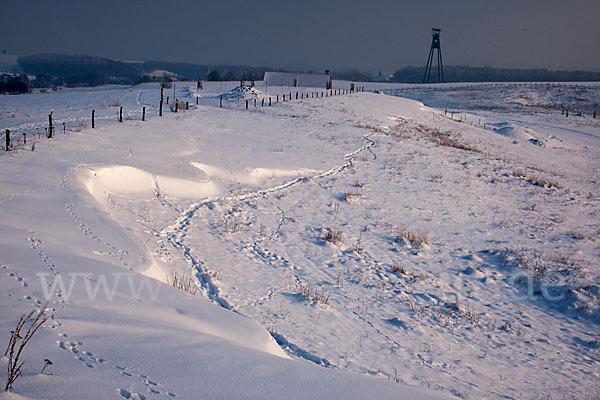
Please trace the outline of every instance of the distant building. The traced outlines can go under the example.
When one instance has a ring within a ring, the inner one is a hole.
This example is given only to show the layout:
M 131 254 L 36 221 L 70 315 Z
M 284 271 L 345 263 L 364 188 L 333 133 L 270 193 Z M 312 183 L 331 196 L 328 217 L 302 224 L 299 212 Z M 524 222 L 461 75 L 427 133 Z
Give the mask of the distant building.
M 311 87 L 329 89 L 331 81 L 331 74 L 316 74 L 300 73 L 278 72 L 268 72 L 265 72 L 264 81 L 267 85 L 272 86 L 304 87 Z
M 390 81 L 390 77 L 382 74 L 382 72 L 380 69 L 378 76 L 373 79 L 376 82 L 388 82 Z

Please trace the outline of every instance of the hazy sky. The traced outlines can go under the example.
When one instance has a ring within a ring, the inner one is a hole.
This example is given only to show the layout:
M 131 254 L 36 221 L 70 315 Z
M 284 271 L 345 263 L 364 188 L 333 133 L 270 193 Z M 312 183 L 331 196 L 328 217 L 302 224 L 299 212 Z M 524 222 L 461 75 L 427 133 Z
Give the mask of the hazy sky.
M 0 48 L 8 54 L 61 53 L 93 55 L 134 60 L 164 60 L 211 64 L 240 64 L 290 68 L 330 68 L 351 67 L 389 72 L 406 65 L 425 65 L 429 51 L 432 27 L 441 28 L 441 45 L 444 64 L 509 67 L 600 70 L 600 0 L 347 0 L 343 1 L 323 0 L 247 0 L 100 0 L 21 0 L 3 2 Z

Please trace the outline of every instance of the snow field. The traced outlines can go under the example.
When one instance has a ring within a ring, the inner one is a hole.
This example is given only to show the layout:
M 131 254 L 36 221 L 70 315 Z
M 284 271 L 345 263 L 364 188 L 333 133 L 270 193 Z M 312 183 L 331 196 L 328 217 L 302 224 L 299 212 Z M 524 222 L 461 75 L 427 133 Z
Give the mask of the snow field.
M 39 335 L 48 344 L 55 329 L 73 339 L 57 339 L 52 378 L 33 374 L 23 379 L 20 393 L 34 397 L 49 390 L 56 398 L 64 388 L 81 395 L 83 389 L 67 377 L 81 377 L 101 398 L 161 395 L 188 398 L 197 392 L 213 398 L 254 398 L 307 397 L 305 381 L 318 397 L 414 396 L 413 389 L 387 380 L 428 388 L 426 397 L 446 394 L 468 398 L 591 397 L 598 389 L 598 147 L 599 124 L 583 117 L 566 122 L 558 117 L 464 110 L 472 116 L 518 133 L 534 131 L 544 144 L 456 121 L 443 113 L 415 101 L 368 93 L 338 97 L 300 100 L 248 111 L 208 106 L 146 122 L 130 120 L 40 143 L 34 152 L 20 151 L 1 160 L 6 171 L 0 203 L 8 216 L 2 223 L 2 264 L 11 280 L 3 280 L 3 309 L 27 309 L 43 301 L 43 286 L 35 272 L 90 273 L 115 277 L 122 271 L 140 273 L 124 276 L 112 301 L 100 295 L 92 302 L 82 276 L 69 299 L 55 297 L 55 321 Z M 148 276 L 165 282 L 172 270 L 194 279 L 200 291 L 196 298 L 162 285 L 158 296 L 131 299 L 128 293 Z M 17 123 L 42 126 L 45 120 L 15 115 Z M 8 331 L 19 312 L 3 314 L 2 326 Z M 76 369 L 68 356 L 89 351 Z M 199 383 L 190 386 L 190 371 L 204 371 Z M 283 361 L 280 346 L 290 357 L 309 361 Z M 233 311 L 221 310 L 203 301 L 202 297 Z M 148 88 L 127 95 L 138 100 Z M 215 89 L 210 101 L 220 97 L 220 88 Z M 120 374 L 117 388 L 110 380 Z M 559 139 L 548 146 L 549 136 Z

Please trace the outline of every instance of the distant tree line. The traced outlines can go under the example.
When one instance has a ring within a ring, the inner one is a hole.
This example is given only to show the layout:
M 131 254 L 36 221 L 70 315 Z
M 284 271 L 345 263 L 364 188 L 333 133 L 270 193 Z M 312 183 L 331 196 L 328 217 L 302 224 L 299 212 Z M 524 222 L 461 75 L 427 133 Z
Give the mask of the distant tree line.
M 0 94 L 20 94 L 29 92 L 29 81 L 27 75 L 22 75 L 20 76 L 16 75 L 2 74 L 0 77 Z
M 596 72 L 578 71 L 554 71 L 546 69 L 528 69 L 506 68 L 482 67 L 458 66 L 444 66 L 444 76 L 445 82 L 551 82 L 600 81 L 600 73 Z M 391 81 L 399 83 L 422 83 L 425 67 L 408 66 L 398 70 L 393 75 Z M 436 72 L 432 71 L 432 75 L 437 78 Z
M 133 84 L 156 81 L 161 82 L 164 74 L 156 74 L 155 71 L 163 71 L 175 74 L 178 80 L 195 80 L 199 79 L 214 80 L 261 80 L 268 68 L 264 67 L 238 66 L 211 66 L 196 64 L 172 62 L 151 61 L 137 62 L 128 62 L 104 58 L 81 55 L 43 54 L 21 57 L 17 60 L 19 67 L 26 73 L 37 77 L 27 84 L 31 87 L 55 87 L 59 86 L 76 87 L 96 86 L 106 84 Z
M 338 70 L 332 71 L 332 76 L 334 80 L 343 80 L 359 82 L 368 82 L 373 81 L 373 76 L 371 73 L 358 70 L 354 68 L 355 69 Z
M 33 88 L 56 88 L 60 86 L 75 87 L 97 86 L 107 84 L 123 84 L 128 85 L 149 82 L 162 82 L 164 74 L 174 74 L 177 80 L 239 81 L 262 80 L 266 71 L 284 71 L 280 69 L 261 67 L 223 65 L 215 66 L 187 63 L 155 61 L 131 62 L 81 55 L 43 54 L 21 57 L 17 61 L 24 75 L 2 75 L 0 82 L 0 93 L 24 93 Z M 580 71 L 552 71 L 545 69 L 517 69 L 486 67 L 454 66 L 444 66 L 445 82 L 479 82 L 600 81 L 600 73 Z M 406 83 L 422 83 L 424 67 L 409 66 L 397 70 L 391 77 L 391 82 Z M 370 73 L 354 69 L 332 71 L 333 80 L 346 80 L 358 82 L 381 80 L 382 76 L 376 77 Z M 310 73 L 314 71 L 298 71 Z M 35 77 L 30 79 L 27 75 Z
M 207 73 L 205 79 L 208 81 L 234 81 L 243 80 L 247 81 L 254 80 L 262 80 L 266 71 L 272 71 L 273 69 L 262 67 L 244 67 L 224 66 L 219 67 L 212 67 Z
M 132 84 L 140 77 L 139 67 L 134 63 L 128 63 L 104 58 L 79 55 L 74 56 L 70 55 L 45 54 L 21 57 L 17 61 L 21 69 L 28 74 L 38 76 L 43 76 L 45 81 L 52 80 L 57 84 L 71 87 L 84 86 L 95 86 L 105 84 Z

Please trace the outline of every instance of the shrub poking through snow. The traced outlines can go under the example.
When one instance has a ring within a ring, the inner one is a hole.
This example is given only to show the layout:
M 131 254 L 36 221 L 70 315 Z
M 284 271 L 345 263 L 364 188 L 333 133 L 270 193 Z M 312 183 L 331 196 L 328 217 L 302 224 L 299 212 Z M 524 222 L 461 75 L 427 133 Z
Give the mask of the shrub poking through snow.
M 306 286 L 304 284 L 300 283 L 298 288 L 299 292 L 303 297 L 317 305 L 321 304 L 322 305 L 327 305 L 330 296 L 330 292 L 325 290 L 319 291 L 310 285 Z
M 422 125 L 418 125 L 416 128 L 417 132 L 423 135 L 424 138 L 440 146 L 456 148 L 456 149 L 468 151 L 476 153 L 480 153 L 481 151 L 473 147 L 468 144 L 459 142 L 456 137 L 451 136 L 450 133 L 442 132 L 438 130 Z
M 15 329 L 11 331 L 11 335 L 8 346 L 3 356 L 8 356 L 8 372 L 7 381 L 4 391 L 12 391 L 12 387 L 17 378 L 22 375 L 22 369 L 24 362 L 19 362 L 23 351 L 25 347 L 40 327 L 48 320 L 49 316 L 44 315 L 48 304 L 47 302 L 39 311 L 27 330 L 23 336 L 21 331 L 26 324 L 36 311 L 32 311 L 27 315 L 23 314 L 20 318 Z
M 557 182 L 545 177 L 538 175 L 531 175 L 521 170 L 517 170 L 513 172 L 514 176 L 524 180 L 533 185 L 548 188 L 554 188 L 561 189 L 561 185 Z
M 341 243 L 343 233 L 341 229 L 337 228 L 326 228 L 325 231 L 324 240 L 333 244 L 337 244 Z
M 184 291 L 193 295 L 195 295 L 197 291 L 197 287 L 194 282 L 192 278 L 187 276 L 184 274 L 180 274 L 176 271 L 172 271 L 171 274 L 167 279 L 167 283 L 172 286 L 176 288 Z
M 402 265 L 393 265 L 391 270 L 392 270 L 393 273 L 399 273 L 406 276 L 407 272 L 406 268 Z
M 358 191 L 348 191 L 350 192 L 345 192 L 342 197 L 342 201 L 347 202 L 349 202 L 356 198 L 360 198 L 361 197 L 361 193 Z
M 421 231 L 415 230 L 410 230 L 404 227 L 398 231 L 394 240 L 397 243 L 402 242 L 413 247 L 421 247 L 428 244 L 428 237 L 426 233 Z

